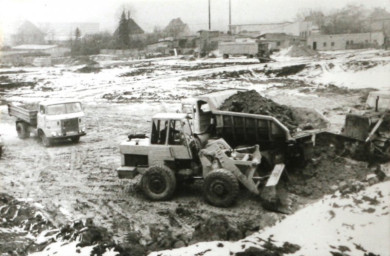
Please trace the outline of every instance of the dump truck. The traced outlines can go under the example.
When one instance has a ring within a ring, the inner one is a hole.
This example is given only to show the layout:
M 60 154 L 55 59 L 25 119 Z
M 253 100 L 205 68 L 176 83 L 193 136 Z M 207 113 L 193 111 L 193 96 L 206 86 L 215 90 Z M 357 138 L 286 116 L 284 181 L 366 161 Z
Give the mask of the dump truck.
M 271 173 L 262 176 L 259 167 L 262 158 L 259 145 L 233 150 L 223 138 L 210 139 L 201 146 L 194 138 L 194 134 L 191 127 L 191 117 L 183 113 L 162 113 L 153 116 L 150 136 L 140 134 L 130 135 L 128 140 L 120 144 L 121 166 L 117 170 L 118 178 L 133 178 L 139 174 L 142 175 L 140 186 L 144 194 L 151 200 L 165 200 L 171 198 L 175 190 L 177 184 L 198 179 L 203 179 L 204 194 L 206 201 L 215 206 L 226 207 L 234 203 L 239 193 L 240 184 L 256 195 L 260 195 L 262 185 L 266 182 L 265 186 L 270 187 L 276 186 L 284 169 L 284 163 L 276 164 Z
M 201 146 L 211 138 L 222 138 L 230 145 L 234 147 L 257 144 L 261 146 L 261 152 L 264 158 L 263 163 L 271 167 L 280 162 L 290 165 L 303 165 L 309 161 L 312 157 L 313 148 L 315 136 L 322 131 L 317 129 L 296 132 L 292 134 L 290 130 L 283 123 L 273 116 L 245 113 L 218 110 L 225 100 L 237 93 L 237 90 L 228 90 L 220 92 L 212 93 L 195 97 L 191 99 L 182 100 L 182 112 L 188 113 L 193 118 L 191 123 L 196 139 Z
M 8 112 L 10 116 L 16 117 L 16 129 L 19 139 L 25 139 L 30 137 L 31 133 L 41 139 L 42 143 L 45 147 L 50 147 L 55 140 L 64 140 L 69 139 L 75 143 L 79 142 L 80 137 L 86 135 L 84 114 L 81 103 L 77 101 L 44 101 L 37 104 L 25 104 L 19 105 L 12 103 L 8 103 Z
M 268 43 L 260 42 L 220 42 L 218 45 L 219 52 L 222 54 L 223 58 L 228 58 L 231 56 L 246 56 L 249 58 L 254 58 L 254 57 L 258 58 L 261 63 L 271 61 L 270 55 L 270 51 L 268 49 Z

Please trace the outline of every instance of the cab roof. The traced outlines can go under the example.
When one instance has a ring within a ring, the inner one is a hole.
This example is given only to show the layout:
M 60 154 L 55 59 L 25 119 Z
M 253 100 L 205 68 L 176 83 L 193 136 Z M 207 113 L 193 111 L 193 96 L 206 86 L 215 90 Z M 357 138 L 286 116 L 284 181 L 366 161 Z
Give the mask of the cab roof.
M 156 114 L 152 117 L 153 119 L 168 120 L 180 120 L 187 119 L 189 116 L 187 114 L 183 113 L 160 113 Z
M 61 104 L 70 103 L 81 103 L 80 101 L 76 100 L 46 100 L 48 101 L 44 101 L 40 102 L 40 105 L 46 106 L 51 105 Z

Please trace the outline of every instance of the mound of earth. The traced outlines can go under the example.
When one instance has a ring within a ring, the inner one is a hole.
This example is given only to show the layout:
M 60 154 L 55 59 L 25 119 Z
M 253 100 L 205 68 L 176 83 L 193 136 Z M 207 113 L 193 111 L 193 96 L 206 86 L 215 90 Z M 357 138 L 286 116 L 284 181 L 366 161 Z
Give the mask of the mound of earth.
M 298 57 L 303 57 L 318 56 L 319 54 L 317 51 L 313 50 L 306 46 L 303 46 L 293 45 L 283 51 L 281 51 L 279 55 L 281 56 Z
M 37 237 L 44 232 L 55 229 L 54 226 L 39 209 L 32 207 L 26 203 L 19 201 L 8 195 L 1 193 L 0 196 L 0 216 L 1 220 L 0 227 L 0 255 L 27 255 L 27 253 L 42 250 L 46 244 L 46 241 L 36 242 L 38 241 Z
M 75 72 L 82 73 L 96 73 L 100 72 L 101 68 L 95 65 L 87 65 L 81 68 L 76 70 Z
M 78 57 L 71 59 L 69 64 L 74 65 L 89 65 L 89 66 L 98 64 L 99 63 L 95 61 L 90 59 L 88 56 L 81 56 L 83 57 Z
M 37 84 L 34 82 L 27 82 L 18 80 L 14 80 L 10 78 L 7 76 L 0 76 L 0 91 L 11 89 L 17 89 L 15 88 L 30 86 L 28 87 L 35 88 L 33 87 Z
M 269 99 L 262 96 L 254 90 L 248 91 L 241 91 L 225 100 L 225 102 L 221 105 L 220 110 L 238 112 L 273 116 L 285 125 L 291 132 L 295 132 L 299 129 L 303 130 L 312 129 L 324 128 L 327 124 L 326 120 L 321 116 L 322 115 L 314 110 L 303 108 L 292 108 L 285 105 L 281 105 Z

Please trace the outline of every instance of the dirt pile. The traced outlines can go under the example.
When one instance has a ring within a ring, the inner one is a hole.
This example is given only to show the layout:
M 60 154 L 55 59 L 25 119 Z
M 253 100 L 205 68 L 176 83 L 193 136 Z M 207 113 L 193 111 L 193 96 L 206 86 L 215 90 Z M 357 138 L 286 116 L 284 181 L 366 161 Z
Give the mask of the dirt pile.
M 20 87 L 26 87 L 28 86 L 33 89 L 36 84 L 36 82 L 28 82 L 17 80 L 10 79 L 9 76 L 0 76 L 0 91 L 2 91 L 10 89 L 16 89 Z
M 246 113 L 266 115 L 275 117 L 285 125 L 292 133 L 299 129 L 303 130 L 323 128 L 326 127 L 327 123 L 325 119 L 319 113 L 314 110 L 303 108 L 291 108 L 287 106 L 278 104 L 270 99 L 264 97 L 254 90 L 240 92 L 228 98 L 220 107 L 221 110 Z
M 254 90 L 250 90 L 241 92 L 241 91 L 225 100 L 225 102 L 221 105 L 220 110 L 227 111 L 248 113 L 255 114 L 267 115 L 275 117 L 279 120 L 291 130 L 295 130 L 298 126 L 298 123 L 294 120 L 293 115 L 293 111 L 288 107 L 284 105 L 280 105 L 269 99 L 262 96 Z
M 300 65 L 296 65 L 286 66 L 279 69 L 268 69 L 265 71 L 265 75 L 266 75 L 269 77 L 286 77 L 292 75 L 294 75 L 300 72 L 306 68 L 306 64 L 298 64 Z
M 26 255 L 29 253 L 42 250 L 46 243 L 35 243 L 33 238 L 36 237 L 44 231 L 53 229 L 54 227 L 50 221 L 46 218 L 42 212 L 35 208 L 30 206 L 26 202 L 21 202 L 6 194 L 0 194 L 0 216 L 1 220 L 0 227 L 0 255 L 6 254 L 13 255 Z
M 338 154 L 337 148 L 327 134 L 323 136 L 319 135 L 316 141 L 316 145 L 314 149 L 312 161 L 308 163 L 305 167 L 292 171 L 288 173 L 288 181 L 286 184 L 286 188 L 288 191 L 297 195 L 315 199 L 319 198 L 326 194 L 330 194 L 338 190 L 346 192 L 351 191 L 358 191 L 363 188 L 367 178 L 367 175 L 371 174 L 375 175 L 375 170 L 369 168 L 367 163 L 353 160 L 345 158 Z
M 132 71 L 124 73 L 118 76 L 121 77 L 137 76 L 149 74 L 155 71 L 153 70 L 155 69 L 147 68 L 138 68 L 140 69 L 136 69 Z
M 93 65 L 97 65 L 99 63 L 91 59 L 87 56 L 82 56 L 80 57 L 73 58 L 68 60 L 65 64 L 74 65 L 89 65 L 89 66 Z
M 82 73 L 97 73 L 101 71 L 101 68 L 95 65 L 87 65 L 83 67 L 76 70 L 75 72 Z
M 306 46 L 300 46 L 294 45 L 290 47 L 284 55 L 286 56 L 295 57 L 304 57 L 317 56 L 320 54 L 314 50 L 313 50 Z

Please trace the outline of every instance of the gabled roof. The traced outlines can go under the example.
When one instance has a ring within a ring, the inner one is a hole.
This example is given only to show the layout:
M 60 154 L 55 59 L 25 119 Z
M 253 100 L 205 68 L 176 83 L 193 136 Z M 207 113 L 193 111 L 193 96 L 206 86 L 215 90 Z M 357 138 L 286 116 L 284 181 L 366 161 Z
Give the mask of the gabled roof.
M 30 44 L 27 44 L 23 45 L 19 45 L 11 48 L 14 50 L 45 50 L 55 48 L 58 46 L 56 45 L 40 45 Z
M 137 34 L 143 34 L 144 32 L 142 28 L 131 18 L 130 17 L 127 21 L 128 23 L 129 33 L 130 35 Z
M 25 21 L 18 29 L 17 35 L 18 34 L 36 34 L 45 35 L 39 28 L 29 21 Z

